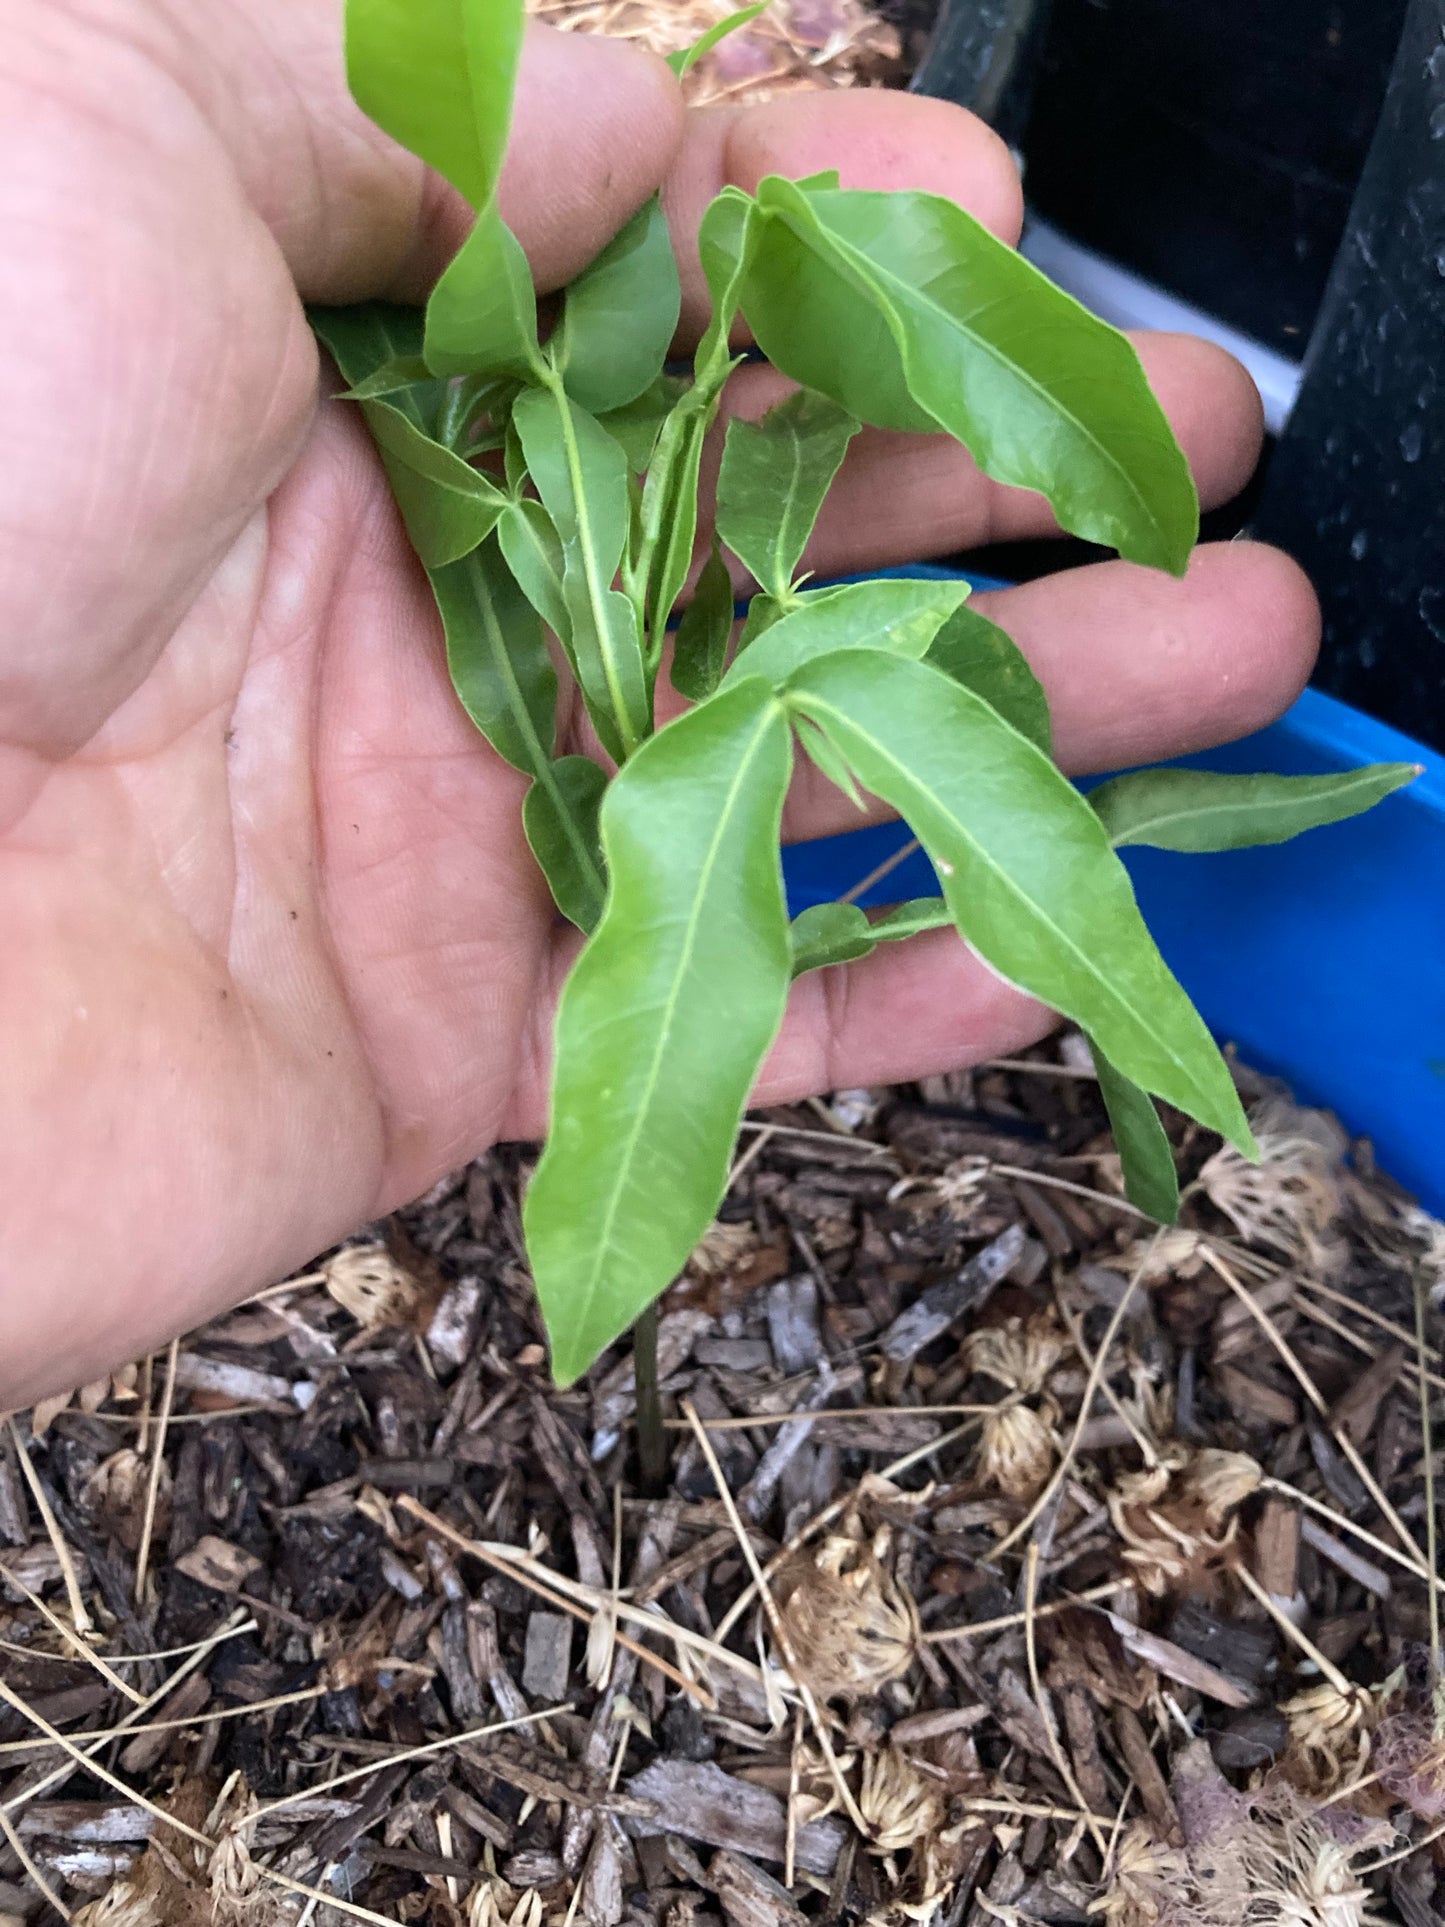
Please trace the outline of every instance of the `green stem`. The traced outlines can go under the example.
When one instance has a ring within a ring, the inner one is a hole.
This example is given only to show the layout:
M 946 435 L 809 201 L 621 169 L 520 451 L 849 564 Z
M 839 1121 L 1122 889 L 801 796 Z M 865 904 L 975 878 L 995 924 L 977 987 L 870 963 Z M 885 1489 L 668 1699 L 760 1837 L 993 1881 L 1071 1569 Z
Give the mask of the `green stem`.
M 644 1496 L 661 1496 L 667 1485 L 667 1443 L 658 1387 L 658 1317 L 655 1301 L 640 1314 L 634 1325 L 634 1361 L 640 1480 Z

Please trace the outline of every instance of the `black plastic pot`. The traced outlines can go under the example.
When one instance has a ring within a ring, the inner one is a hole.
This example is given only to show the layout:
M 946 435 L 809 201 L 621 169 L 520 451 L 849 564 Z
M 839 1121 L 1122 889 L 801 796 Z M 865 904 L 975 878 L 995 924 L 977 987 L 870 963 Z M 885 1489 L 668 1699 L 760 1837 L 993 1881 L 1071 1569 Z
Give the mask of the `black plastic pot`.
M 916 85 L 975 107 L 1022 148 L 1030 208 L 1069 238 L 1271 348 L 1305 360 L 1303 383 L 1270 466 L 1252 531 L 1294 552 L 1317 584 L 1326 617 L 1320 685 L 1434 745 L 1445 741 L 1445 0 L 1049 0 L 945 0 Z

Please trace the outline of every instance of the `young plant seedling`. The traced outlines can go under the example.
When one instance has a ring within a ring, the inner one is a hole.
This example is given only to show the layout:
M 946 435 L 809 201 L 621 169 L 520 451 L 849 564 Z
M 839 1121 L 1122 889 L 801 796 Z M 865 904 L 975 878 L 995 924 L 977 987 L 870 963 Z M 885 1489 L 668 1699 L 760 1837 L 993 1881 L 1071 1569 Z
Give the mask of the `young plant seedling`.
M 668 366 L 681 297 L 666 221 L 653 198 L 566 291 L 544 338 L 525 259 L 495 202 L 522 36 L 522 0 L 348 0 L 347 67 L 355 99 L 383 129 L 447 178 L 476 212 L 471 232 L 422 311 L 382 305 L 316 311 L 313 323 L 370 423 L 409 535 L 435 591 L 457 696 L 495 750 L 529 777 L 524 829 L 561 913 L 588 934 L 557 1014 L 550 1135 L 525 1203 L 526 1238 L 559 1382 L 570 1382 L 645 1311 L 681 1269 L 721 1202 L 738 1124 L 797 975 L 946 924 L 996 972 L 1082 1027 L 1089 1037 L 1133 1200 L 1165 1221 L 1178 1210 L 1173 1158 L 1153 1101 L 1161 1098 L 1252 1154 L 1252 1140 L 1225 1062 L 1146 930 L 1116 847 L 1133 842 L 1200 852 L 1280 839 L 1364 809 L 1411 777 L 1403 764 L 1326 777 L 1229 777 L 1168 768 L 1115 778 L 1086 799 L 1055 768 L 1044 693 L 1010 638 L 967 606 L 964 582 L 905 580 L 807 587 L 798 566 L 826 493 L 860 424 L 955 436 L 994 481 L 1043 493 L 1063 529 L 1147 565 L 1182 573 L 1198 532 L 1191 475 L 1131 347 L 950 202 L 925 193 L 843 190 L 834 174 L 723 190 L 702 219 L 699 245 L 713 316 L 685 374 Z M 787 916 L 779 849 L 782 806 L 799 748 L 848 794 L 871 791 L 905 818 L 934 864 L 941 893 L 875 920 L 848 904 Z M 693 707 L 656 729 L 656 685 L 698 540 L 700 455 L 737 357 L 729 340 L 739 322 L 798 391 L 759 422 L 731 421 L 721 457 L 712 549 L 676 632 L 670 677 Z M 615 774 L 560 744 L 552 636 Z M 737 641 L 729 553 L 758 584 Z

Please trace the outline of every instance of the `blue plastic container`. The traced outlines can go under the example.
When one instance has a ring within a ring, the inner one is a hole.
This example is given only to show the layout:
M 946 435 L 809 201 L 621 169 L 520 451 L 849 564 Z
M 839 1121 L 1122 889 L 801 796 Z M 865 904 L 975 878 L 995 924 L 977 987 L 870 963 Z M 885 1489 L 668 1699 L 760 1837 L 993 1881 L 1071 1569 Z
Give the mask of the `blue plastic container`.
M 1379 1164 L 1434 1212 L 1445 1213 L 1445 757 L 1328 696 L 1309 690 L 1277 724 L 1245 740 L 1183 761 L 1200 768 L 1292 774 L 1337 771 L 1370 762 L 1405 761 L 1424 765 L 1420 779 L 1363 816 L 1277 846 L 1210 856 L 1189 856 L 1142 849 L 1125 852 L 1142 908 L 1165 956 L 1222 1042 L 1233 1042 L 1249 1064 L 1287 1079 L 1301 1100 L 1332 1109 L 1350 1133 L 1372 1139 Z M 907 831 L 889 824 L 791 848 L 784 857 L 790 900 L 795 911 L 843 895 L 907 839 Z M 916 853 L 860 900 L 866 904 L 897 901 L 937 890 L 927 859 Z

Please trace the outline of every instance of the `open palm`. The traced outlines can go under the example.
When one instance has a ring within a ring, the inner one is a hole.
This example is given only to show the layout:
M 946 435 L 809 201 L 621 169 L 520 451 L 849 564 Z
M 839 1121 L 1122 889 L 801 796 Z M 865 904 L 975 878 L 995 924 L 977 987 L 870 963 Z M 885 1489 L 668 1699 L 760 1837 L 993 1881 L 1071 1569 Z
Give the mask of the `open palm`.
M 435 612 L 358 420 L 317 396 L 317 362 L 300 299 L 420 298 L 461 237 L 464 209 L 355 112 L 340 76 L 340 0 L 20 0 L 0 70 L 0 230 L 7 234 L 0 590 L 0 1407 L 86 1380 L 243 1295 L 495 1140 L 543 1129 L 550 1012 L 572 951 L 520 832 L 521 779 L 476 736 L 448 687 Z M 1018 185 L 1000 143 L 958 109 L 900 96 L 857 93 L 685 116 L 665 68 L 629 48 L 537 32 L 529 46 L 503 203 L 545 290 L 575 273 L 655 186 L 663 184 L 687 284 L 684 330 L 703 318 L 690 236 L 721 182 L 840 165 L 846 185 L 923 187 L 952 195 L 1012 239 L 1019 221 Z M 1253 729 L 1292 698 L 1314 653 L 1314 603 L 1288 562 L 1266 550 L 1203 551 L 1183 584 L 1114 562 L 1008 592 L 991 611 L 1028 650 L 1054 701 L 1061 759 L 1081 769 L 1172 753 Z M 803 982 L 765 1081 L 768 1096 L 914 1074 L 1026 1042 L 1049 1022 L 943 934 Z M 1048 528 L 1042 503 L 986 485 L 952 443 L 867 433 L 857 441 L 808 557 L 816 570 L 868 566 Z M 1145 343 L 1150 370 L 1210 500 L 1234 491 L 1258 453 L 1258 406 L 1241 371 L 1197 342 Z M 815 836 L 846 826 L 848 805 L 800 778 L 790 833 Z M 729 405 L 759 413 L 779 384 L 761 367 L 740 376 Z

